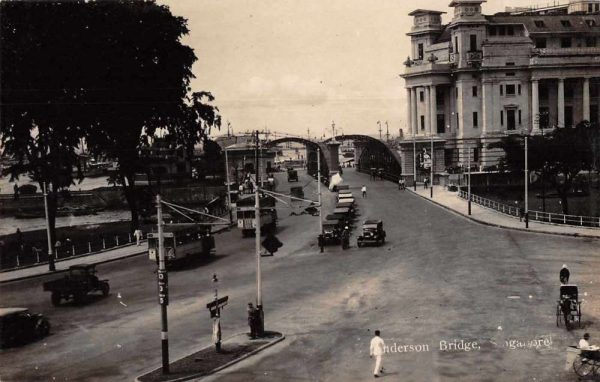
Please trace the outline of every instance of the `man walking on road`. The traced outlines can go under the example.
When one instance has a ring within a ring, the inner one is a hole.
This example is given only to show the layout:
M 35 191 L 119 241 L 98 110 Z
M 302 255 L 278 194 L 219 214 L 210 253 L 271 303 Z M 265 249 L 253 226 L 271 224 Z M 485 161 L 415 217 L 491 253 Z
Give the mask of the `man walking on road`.
M 570 271 L 568 269 L 566 264 L 564 264 L 563 263 L 562 268 L 559 273 L 559 276 L 561 284 L 568 284 L 570 275 Z
M 364 185 L 363 184 L 361 189 L 362 195 L 363 196 L 361 197 L 366 198 L 367 190 L 366 186 Z
M 382 365 L 382 358 L 384 351 L 385 344 L 383 340 L 380 336 L 380 331 L 376 329 L 375 333 L 375 337 L 372 338 L 370 344 L 370 357 L 375 357 L 374 377 L 377 378 L 379 377 L 379 374 L 384 372 L 384 369 Z

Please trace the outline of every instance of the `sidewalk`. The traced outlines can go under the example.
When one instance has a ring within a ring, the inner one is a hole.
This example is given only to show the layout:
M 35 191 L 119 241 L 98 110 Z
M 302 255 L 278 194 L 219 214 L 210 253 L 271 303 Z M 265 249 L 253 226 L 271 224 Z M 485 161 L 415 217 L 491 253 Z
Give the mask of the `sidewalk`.
M 406 189 L 445 208 L 462 215 L 474 221 L 484 224 L 499 227 L 541 233 L 596 238 L 600 238 L 600 229 L 542 223 L 535 221 L 529 221 L 529 228 L 525 228 L 525 223 L 517 218 L 506 215 L 491 209 L 486 208 L 474 203 L 471 204 L 472 215 L 468 216 L 468 205 L 467 201 L 459 197 L 457 192 L 451 192 L 440 186 L 433 186 L 433 199 L 430 198 L 430 189 L 424 189 L 420 184 L 415 192 L 411 187 Z
M 86 264 L 98 264 L 141 254 L 147 252 L 147 245 L 145 241 L 139 246 L 134 244 L 120 247 L 114 249 L 83 256 L 78 256 L 71 258 L 60 260 L 55 263 L 56 268 L 56 272 L 49 272 L 47 263 L 15 270 L 0 272 L 0 283 L 6 282 L 60 272 L 66 270 L 72 265 L 85 263 Z

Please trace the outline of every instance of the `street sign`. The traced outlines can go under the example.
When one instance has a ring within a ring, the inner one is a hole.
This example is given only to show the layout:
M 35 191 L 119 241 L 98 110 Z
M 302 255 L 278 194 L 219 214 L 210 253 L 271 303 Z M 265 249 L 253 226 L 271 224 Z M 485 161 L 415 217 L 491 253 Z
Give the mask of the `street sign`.
M 167 271 L 165 270 L 158 270 L 158 288 L 159 304 L 164 306 L 168 305 L 168 278 Z
M 206 305 L 207 309 L 212 310 L 223 307 L 223 306 L 227 305 L 228 300 L 228 296 L 223 296 L 225 297 L 222 297 L 217 300 L 211 302 Z

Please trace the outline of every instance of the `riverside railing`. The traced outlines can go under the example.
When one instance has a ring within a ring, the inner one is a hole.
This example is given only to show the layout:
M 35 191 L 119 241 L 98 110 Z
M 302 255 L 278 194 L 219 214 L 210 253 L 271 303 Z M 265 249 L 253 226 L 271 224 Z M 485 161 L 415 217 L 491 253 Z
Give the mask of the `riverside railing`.
M 600 217 L 583 216 L 575 215 L 569 215 L 531 210 L 529 212 L 529 221 L 538 221 L 544 223 L 567 225 L 576 226 L 600 228 Z M 521 217 L 523 210 L 519 207 L 509 205 L 475 195 L 471 194 L 471 201 L 476 204 L 492 209 L 504 214 L 516 217 Z M 466 200 L 468 199 L 468 195 L 466 191 L 460 190 L 458 196 Z

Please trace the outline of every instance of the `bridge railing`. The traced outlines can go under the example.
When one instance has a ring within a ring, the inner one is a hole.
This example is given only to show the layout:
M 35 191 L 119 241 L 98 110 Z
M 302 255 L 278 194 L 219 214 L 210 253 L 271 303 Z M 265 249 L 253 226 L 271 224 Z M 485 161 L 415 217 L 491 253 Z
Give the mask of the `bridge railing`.
M 577 226 L 600 228 L 600 217 L 574 215 L 570 215 L 530 210 L 528 215 L 530 221 L 537 221 L 543 223 Z M 486 208 L 492 209 L 504 214 L 515 217 L 522 217 L 523 210 L 521 208 L 502 203 L 475 195 L 471 194 L 471 202 Z M 459 193 L 459 197 L 468 200 L 468 193 L 462 189 Z

